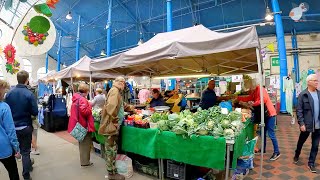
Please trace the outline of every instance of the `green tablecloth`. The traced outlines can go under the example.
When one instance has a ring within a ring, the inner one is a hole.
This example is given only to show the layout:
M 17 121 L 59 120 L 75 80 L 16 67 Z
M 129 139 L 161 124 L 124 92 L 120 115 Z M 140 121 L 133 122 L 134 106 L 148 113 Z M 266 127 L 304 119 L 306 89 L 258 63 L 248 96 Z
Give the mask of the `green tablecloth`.
M 197 166 L 212 168 L 221 170 L 225 169 L 226 143 L 225 138 L 220 138 L 216 139 L 211 136 L 203 136 L 187 138 L 185 139 L 171 132 L 167 131 L 161 133 L 156 129 L 143 129 L 125 126 L 122 126 L 122 150 L 154 159 L 162 158 L 163 159 L 169 159 Z M 247 123 L 246 127 L 242 132 L 235 140 L 234 149 L 234 153 L 232 161 L 232 168 L 236 167 L 237 158 L 242 155 L 243 150 L 246 139 L 253 139 L 253 126 L 251 123 Z M 104 137 L 94 132 L 94 135 L 100 144 L 104 144 Z M 95 123 L 96 131 L 99 127 L 99 123 Z
M 95 120 L 94 125 L 96 132 L 94 132 L 92 133 L 92 137 L 94 137 L 100 144 L 104 145 L 105 143 L 105 137 L 102 135 L 98 134 L 98 131 L 100 126 L 100 122 L 96 122 Z

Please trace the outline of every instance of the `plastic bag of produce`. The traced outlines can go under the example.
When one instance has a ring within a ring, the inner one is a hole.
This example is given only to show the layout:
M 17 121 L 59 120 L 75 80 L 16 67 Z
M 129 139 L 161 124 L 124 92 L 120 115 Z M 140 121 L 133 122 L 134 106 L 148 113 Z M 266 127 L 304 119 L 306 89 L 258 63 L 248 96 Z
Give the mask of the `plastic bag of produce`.
M 244 147 L 243 153 L 242 156 L 250 156 L 254 155 L 254 149 L 259 137 L 257 135 L 255 138 L 249 141 L 247 141 Z
M 116 166 L 118 173 L 126 177 L 127 178 L 131 178 L 133 176 L 133 172 L 132 159 L 125 155 L 119 154 L 118 154 L 116 158 Z
M 222 108 L 227 108 L 230 113 L 232 110 L 232 102 L 230 101 L 225 101 L 223 102 L 222 102 L 218 105 Z

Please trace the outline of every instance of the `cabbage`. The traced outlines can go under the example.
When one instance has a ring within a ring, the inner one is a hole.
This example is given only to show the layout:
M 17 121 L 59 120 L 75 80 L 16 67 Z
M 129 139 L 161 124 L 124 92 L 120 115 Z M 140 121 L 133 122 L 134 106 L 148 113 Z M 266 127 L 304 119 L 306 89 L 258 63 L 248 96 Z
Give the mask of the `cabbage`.
M 224 128 L 228 128 L 230 125 L 230 121 L 226 120 L 222 120 L 224 121 L 221 121 L 221 126 Z
M 197 134 L 202 135 L 208 135 L 208 131 L 203 127 L 199 129 L 198 128 Z
M 167 121 L 165 120 L 162 120 L 158 121 L 157 125 L 158 123 L 158 128 L 162 131 L 168 131 L 169 129 L 168 124 L 167 126 Z
M 175 113 L 168 115 L 168 119 L 171 120 L 175 120 L 179 118 L 179 115 Z
M 176 134 L 179 135 L 187 134 L 187 131 L 182 128 L 183 127 L 175 126 L 172 131 Z
M 224 135 L 226 139 L 234 138 L 234 131 L 231 129 L 225 129 L 224 131 Z
M 211 119 L 210 121 L 208 121 L 207 125 L 208 129 L 213 129 L 214 125 L 214 123 Z

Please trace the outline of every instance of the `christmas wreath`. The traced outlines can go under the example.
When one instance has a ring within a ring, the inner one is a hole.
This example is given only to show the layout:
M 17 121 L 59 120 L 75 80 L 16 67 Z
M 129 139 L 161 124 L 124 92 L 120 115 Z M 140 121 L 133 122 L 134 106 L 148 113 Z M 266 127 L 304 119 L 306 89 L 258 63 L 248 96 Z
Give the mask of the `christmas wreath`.
M 20 63 L 15 59 L 15 55 L 16 51 L 14 47 L 10 44 L 8 45 L 4 48 L 3 52 L 7 61 L 6 64 L 6 68 L 7 72 L 12 73 L 10 74 L 14 74 L 18 72 L 20 68 Z

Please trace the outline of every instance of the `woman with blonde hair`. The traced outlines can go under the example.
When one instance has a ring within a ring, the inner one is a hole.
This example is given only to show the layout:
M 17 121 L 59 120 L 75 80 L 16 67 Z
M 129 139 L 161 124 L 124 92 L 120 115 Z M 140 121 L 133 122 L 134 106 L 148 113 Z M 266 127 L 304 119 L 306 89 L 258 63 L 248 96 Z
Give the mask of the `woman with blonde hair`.
M 89 87 L 88 85 L 84 83 L 80 83 L 78 88 L 78 92 L 73 95 L 72 99 L 71 112 L 69 120 L 68 131 L 69 133 L 73 130 L 77 123 L 78 121 L 82 126 L 82 127 L 86 128 L 88 131 L 86 135 L 83 140 L 84 141 L 79 142 L 80 159 L 80 163 L 82 167 L 86 167 L 91 166 L 94 164 L 90 162 L 90 152 L 92 144 L 91 134 L 95 131 L 94 126 L 94 119 L 92 115 L 92 108 L 90 104 L 86 98 L 88 95 L 89 91 Z
M 4 102 L 4 97 L 6 92 L 9 88 L 9 84 L 6 81 L 0 80 L 0 143 L 0 162 L 4 165 L 8 172 L 10 180 L 19 180 L 19 175 L 16 161 L 15 157 L 20 158 L 21 158 L 18 139 L 17 138 L 15 127 L 12 116 L 11 111 L 11 110 L 8 104 Z

